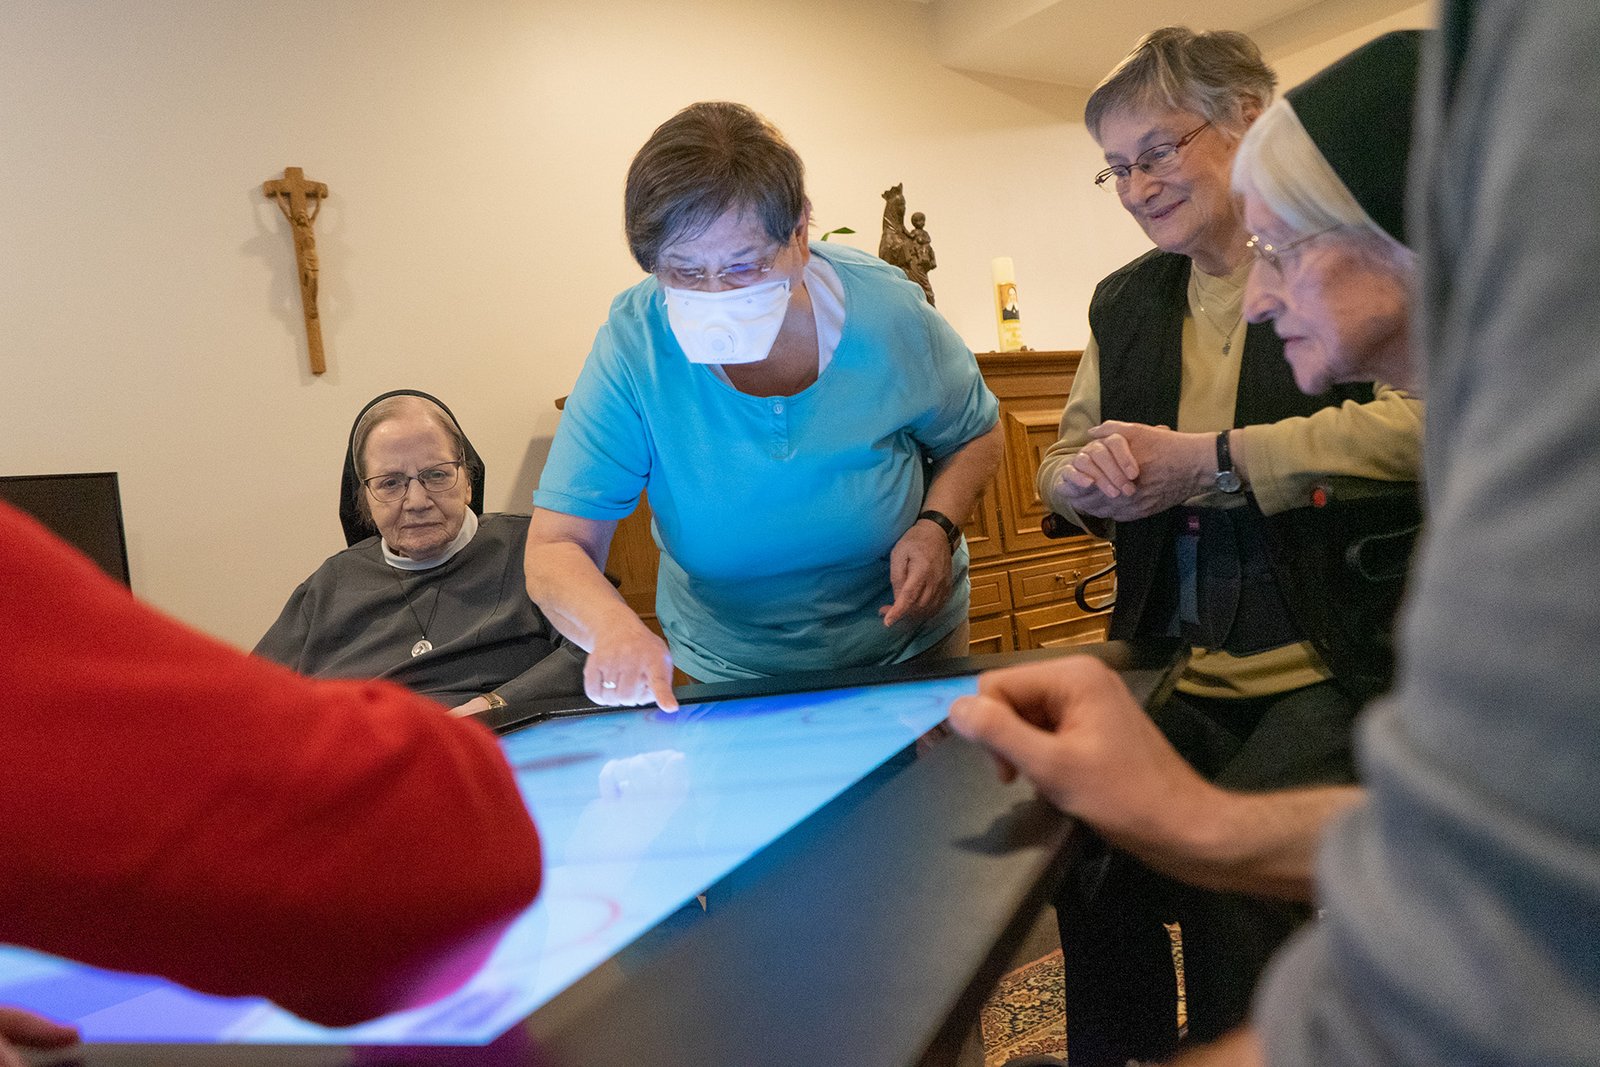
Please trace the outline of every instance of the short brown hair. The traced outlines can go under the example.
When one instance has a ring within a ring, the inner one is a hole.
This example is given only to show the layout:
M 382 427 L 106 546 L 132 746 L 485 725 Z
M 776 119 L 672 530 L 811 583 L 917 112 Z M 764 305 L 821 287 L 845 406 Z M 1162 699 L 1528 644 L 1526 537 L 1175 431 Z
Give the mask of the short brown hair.
M 1276 73 L 1264 62 L 1259 48 L 1249 36 L 1233 31 L 1209 31 L 1197 33 L 1185 27 L 1166 27 L 1147 33 L 1095 89 L 1086 101 L 1084 119 L 1089 132 L 1099 141 L 1101 125 L 1106 115 L 1115 110 L 1163 107 L 1194 112 L 1220 128 L 1238 135 L 1244 127 L 1243 104 L 1254 100 L 1262 109 L 1270 104 L 1277 81 Z
M 727 102 L 702 102 L 688 106 L 657 128 L 633 159 L 628 172 L 625 193 L 625 230 L 631 253 L 643 271 L 654 272 L 664 246 L 698 234 L 732 208 L 752 211 L 773 241 L 785 241 L 793 236 L 805 207 L 803 163 L 778 130 L 764 118 L 746 106 Z

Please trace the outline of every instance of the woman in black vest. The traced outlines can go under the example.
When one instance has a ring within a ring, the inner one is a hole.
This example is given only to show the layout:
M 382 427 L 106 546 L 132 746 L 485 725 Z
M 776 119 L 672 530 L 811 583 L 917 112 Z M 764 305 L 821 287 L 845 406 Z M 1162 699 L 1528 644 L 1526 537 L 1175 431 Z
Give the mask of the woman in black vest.
M 1084 119 L 1109 164 L 1094 179 L 1133 216 L 1157 247 L 1101 281 L 1090 304 L 1091 334 L 1062 421 L 1060 438 L 1042 462 L 1038 489 L 1054 511 L 1116 544 L 1119 583 L 1110 636 L 1182 635 L 1195 647 L 1188 670 L 1158 721 L 1175 745 L 1207 778 L 1240 789 L 1355 781 L 1349 735 L 1358 700 L 1332 673 L 1292 614 L 1270 564 L 1265 516 L 1304 506 L 1314 485 L 1331 474 L 1404 482 L 1416 479 L 1420 453 L 1420 404 L 1387 385 L 1338 385 L 1316 395 L 1302 394 L 1269 323 L 1247 324 L 1241 301 L 1252 258 L 1228 181 L 1240 136 L 1270 103 L 1276 77 L 1247 36 L 1166 28 L 1149 33 L 1088 98 Z M 1165 1057 L 1183 1036 L 1211 1038 L 1242 1020 L 1255 978 L 1269 953 L 1306 916 L 1304 910 L 1182 888 L 1119 852 L 1072 878 L 1058 901 L 1065 952 L 1072 1063 L 1079 1065 Z

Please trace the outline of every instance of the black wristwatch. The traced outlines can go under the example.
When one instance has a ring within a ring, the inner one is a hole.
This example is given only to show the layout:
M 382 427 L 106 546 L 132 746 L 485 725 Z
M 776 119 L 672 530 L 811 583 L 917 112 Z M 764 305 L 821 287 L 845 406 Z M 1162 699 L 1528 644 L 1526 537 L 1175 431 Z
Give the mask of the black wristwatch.
M 1242 487 L 1242 482 L 1233 464 L 1228 438 L 1230 431 L 1225 430 L 1216 436 L 1216 452 L 1217 468 L 1215 476 L 1215 488 L 1226 493 L 1238 493 Z
M 956 549 L 961 539 L 961 532 L 959 528 L 949 517 L 938 511 L 929 509 L 923 511 L 917 516 L 918 520 L 929 520 L 941 527 L 945 532 L 952 554 Z

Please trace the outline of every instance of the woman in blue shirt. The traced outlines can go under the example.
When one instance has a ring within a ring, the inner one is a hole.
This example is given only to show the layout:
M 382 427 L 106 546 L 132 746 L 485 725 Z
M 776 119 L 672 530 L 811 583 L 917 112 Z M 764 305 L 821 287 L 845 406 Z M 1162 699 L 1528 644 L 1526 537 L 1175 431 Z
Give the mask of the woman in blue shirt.
M 958 530 L 1000 462 L 998 407 L 966 346 L 901 272 L 860 251 L 807 242 L 809 214 L 800 159 L 767 120 L 739 104 L 701 102 L 660 126 L 632 161 L 625 196 L 625 225 L 633 257 L 651 276 L 616 298 L 568 402 L 537 492 L 525 563 L 529 594 L 561 632 L 588 652 L 586 691 L 596 703 L 677 705 L 671 691 L 672 666 L 705 681 L 904 661 L 918 655 L 966 654 L 967 554 Z M 654 636 L 600 572 L 616 526 L 648 489 L 661 555 L 656 610 L 667 640 Z

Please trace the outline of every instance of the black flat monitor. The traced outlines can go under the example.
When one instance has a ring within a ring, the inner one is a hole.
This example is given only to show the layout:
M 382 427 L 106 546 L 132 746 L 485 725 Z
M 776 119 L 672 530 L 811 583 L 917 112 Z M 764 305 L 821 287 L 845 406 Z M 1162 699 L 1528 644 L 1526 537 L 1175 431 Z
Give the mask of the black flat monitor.
M 0 476 L 0 499 L 31 515 L 57 535 L 85 554 L 109 575 L 126 585 L 131 586 L 117 472 L 44 475 Z

